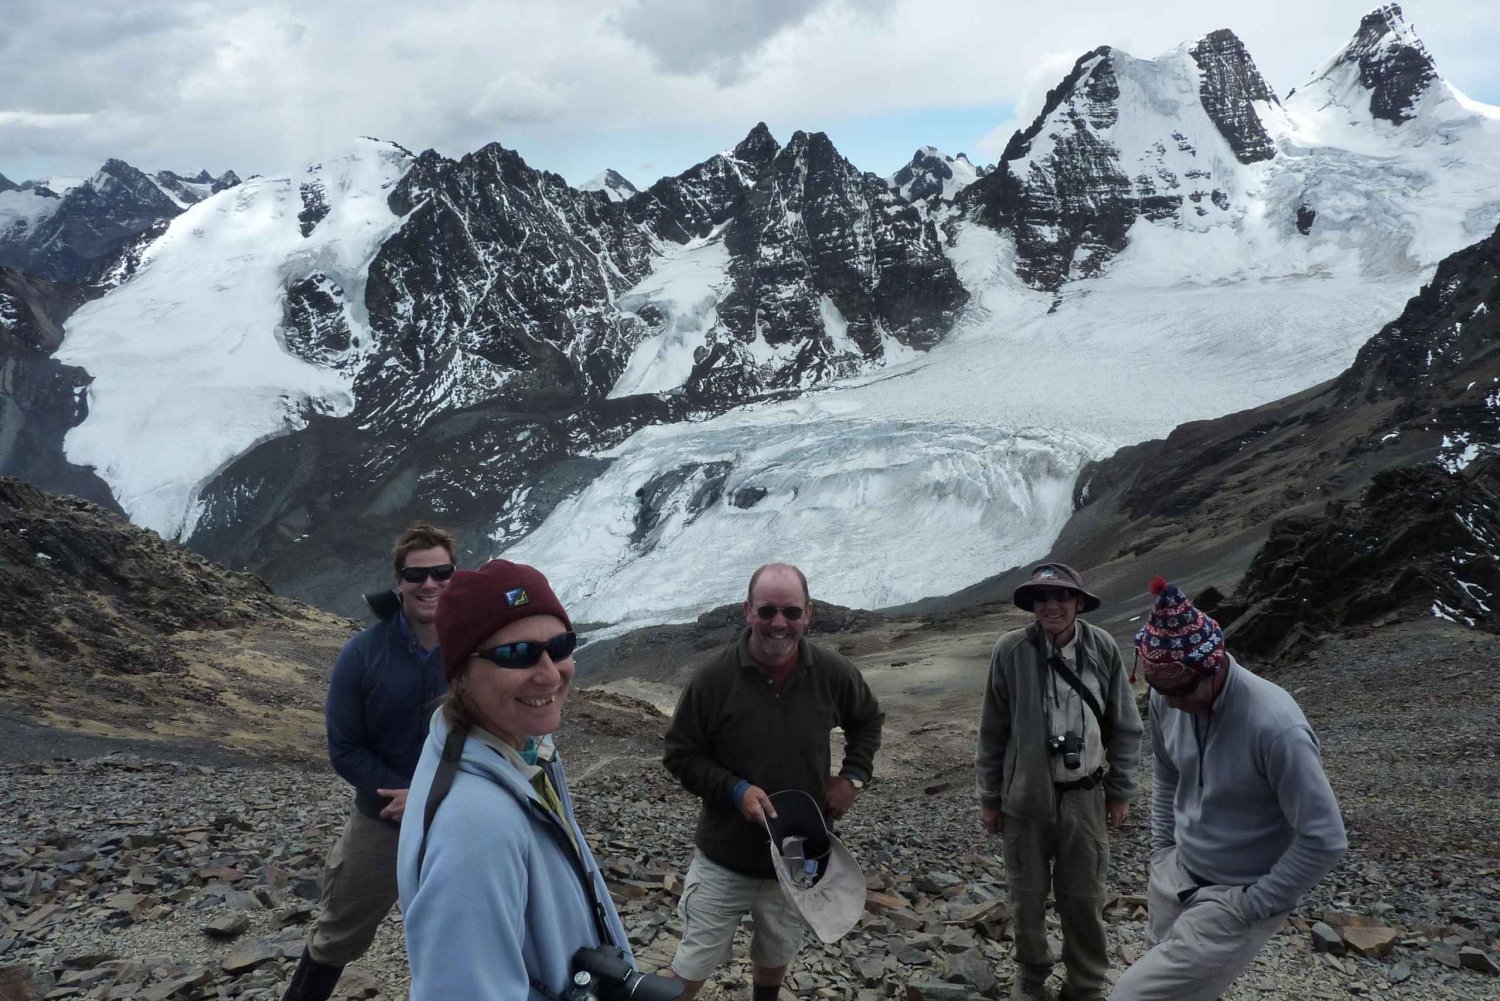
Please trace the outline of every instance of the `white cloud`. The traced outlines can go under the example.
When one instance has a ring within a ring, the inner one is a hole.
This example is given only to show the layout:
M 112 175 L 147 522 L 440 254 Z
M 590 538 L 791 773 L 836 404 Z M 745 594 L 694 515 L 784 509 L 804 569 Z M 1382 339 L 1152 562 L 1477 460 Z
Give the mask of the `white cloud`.
M 1061 81 L 1076 63 L 1082 52 L 1068 53 L 1052 52 L 1041 56 L 1027 73 L 1014 100 L 1012 116 L 998 124 L 978 141 L 977 148 L 986 160 L 998 161 L 1012 135 L 1030 125 L 1041 112 L 1044 106 L 1047 92 Z
M 137 0 L 128 5 L 84 0 L 7 0 L 6 29 L 0 39 L 0 135 L 0 168 L 10 177 L 52 171 L 87 173 L 111 155 L 150 169 L 234 168 L 242 173 L 283 171 L 365 133 L 456 156 L 493 140 L 518 149 L 529 161 L 581 181 L 610 165 L 626 169 L 638 185 L 652 182 L 629 168 L 648 162 L 673 173 L 733 142 L 759 120 L 769 121 L 783 140 L 792 128 L 831 131 L 851 118 L 981 107 L 1015 107 L 1014 120 L 976 129 L 971 141 L 991 160 L 1079 54 L 1106 43 L 1145 58 L 1224 26 L 1239 34 L 1278 93 L 1285 93 L 1346 42 L 1375 0 L 1306 0 L 1295 7 L 1189 0 L 1127 3 L 1083 0 L 1060 6 L 969 0 L 512 0 L 303 4 L 285 0 Z M 1500 20 L 1466 0 L 1428 0 L 1407 5 L 1408 15 L 1451 81 L 1478 100 L 1500 102 Z M 910 154 L 906 135 L 890 160 Z
M 0 128 L 31 129 L 58 129 L 81 126 L 87 123 L 94 117 L 90 114 L 85 113 L 73 114 L 58 114 L 36 113 L 21 111 L 0 111 Z

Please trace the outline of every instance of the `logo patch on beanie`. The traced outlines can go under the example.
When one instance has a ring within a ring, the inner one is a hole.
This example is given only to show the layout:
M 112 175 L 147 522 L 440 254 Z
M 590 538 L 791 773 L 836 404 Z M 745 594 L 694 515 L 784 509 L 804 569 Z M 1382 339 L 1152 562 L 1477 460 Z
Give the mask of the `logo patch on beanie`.
M 1058 577 L 1058 573 L 1053 567 L 1047 566 L 1040 569 L 1036 575 L 1036 579 L 1051 579 Z
M 530 600 L 526 591 L 522 586 L 505 592 L 505 600 L 509 608 L 515 608 L 529 604 Z

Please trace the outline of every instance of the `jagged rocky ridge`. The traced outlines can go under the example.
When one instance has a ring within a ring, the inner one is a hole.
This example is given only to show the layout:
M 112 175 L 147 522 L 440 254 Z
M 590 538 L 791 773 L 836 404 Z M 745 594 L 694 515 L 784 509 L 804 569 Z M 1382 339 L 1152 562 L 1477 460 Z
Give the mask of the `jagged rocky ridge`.
M 110 159 L 91 177 L 60 195 L 44 185 L 0 183 L 0 193 L 9 193 L 12 199 L 39 200 L 42 204 L 29 206 L 24 216 L 0 231 L 0 264 L 45 280 L 75 283 L 118 283 L 118 260 L 144 235 L 159 235 L 161 225 L 203 199 L 241 182 L 232 170 L 214 178 L 205 171 L 189 178 L 166 170 L 151 176 L 119 159 Z M 10 217 L 0 210 L 0 226 Z
M 1158 223 L 1178 217 L 1189 199 L 1199 215 L 1230 209 L 1229 185 L 1209 143 L 1225 143 L 1242 164 L 1273 157 L 1272 146 L 1253 103 L 1275 98 L 1237 37 L 1227 30 L 1213 33 L 1193 47 L 1148 65 L 1106 45 L 1083 55 L 1060 83 L 1049 91 L 1042 111 L 1028 127 L 1012 136 L 995 170 L 968 187 L 959 197 L 959 205 L 976 220 L 1012 235 L 1017 246 L 1017 275 L 1035 287 L 1054 290 L 1070 278 L 1097 275 L 1109 259 L 1125 247 L 1130 226 L 1139 218 Z M 1177 132 L 1146 139 L 1144 148 L 1123 147 L 1112 135 L 1116 124 L 1144 113 L 1132 105 L 1142 87 L 1137 76 L 1164 71 L 1198 86 L 1197 102 L 1183 100 Z M 1194 112 L 1212 122 L 1213 136 L 1193 132 Z
M 930 145 L 917 149 L 911 160 L 887 180 L 891 188 L 926 215 L 936 208 L 955 199 L 960 192 L 993 168 L 987 165 L 975 166 L 963 152 L 951 157 Z
M 344 288 L 320 271 L 289 282 L 284 307 L 283 339 L 293 353 L 322 365 L 353 365 L 354 408 L 347 418 L 310 417 L 305 430 L 265 443 L 229 465 L 203 491 L 193 544 L 237 566 L 251 561 L 277 575 L 276 555 L 287 543 L 313 534 L 341 547 L 353 531 L 384 533 L 417 505 L 462 528 L 477 543 L 484 534 L 520 535 L 598 463 L 568 460 L 621 440 L 644 424 L 712 413 L 760 396 L 795 391 L 881 363 L 890 347 L 926 349 L 938 341 L 967 297 L 929 222 L 881 181 L 851 166 L 822 134 L 796 133 L 783 148 L 761 124 L 733 149 L 621 202 L 571 188 L 557 175 L 531 169 L 517 153 L 494 144 L 454 162 L 430 151 L 415 158 L 388 198 L 401 223 L 370 263 L 364 299 L 372 342 L 352 351 Z M 667 319 L 650 297 L 624 295 L 676 248 L 701 246 L 721 240 L 727 260 L 714 314 L 682 385 L 672 392 L 610 398 L 633 350 Z M 303 593 L 331 600 L 320 584 Z

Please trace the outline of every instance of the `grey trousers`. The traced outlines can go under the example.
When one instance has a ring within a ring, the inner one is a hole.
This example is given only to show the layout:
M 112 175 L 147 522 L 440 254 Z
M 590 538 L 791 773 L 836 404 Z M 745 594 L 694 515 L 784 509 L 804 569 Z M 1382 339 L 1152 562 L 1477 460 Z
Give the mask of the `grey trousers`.
M 309 931 L 306 941 L 307 952 L 315 962 L 334 966 L 348 965 L 367 952 L 380 924 L 398 899 L 396 864 L 399 829 L 352 809 L 344 830 L 328 859 L 323 879 L 317 919 Z
M 1111 1001 L 1212 1001 L 1220 996 L 1245 969 L 1283 923 L 1289 910 L 1257 920 L 1245 912 L 1244 886 L 1211 885 L 1199 888 L 1181 864 L 1175 848 L 1152 859 L 1148 884 L 1149 923 L 1147 937 L 1153 947 L 1121 976 L 1110 996 Z
M 1063 931 L 1062 961 L 1066 969 L 1069 994 L 1080 998 L 1103 997 L 1109 988 L 1106 931 L 1103 917 L 1104 887 L 1109 865 L 1109 848 L 1103 787 L 1086 790 L 1073 790 L 1059 795 L 1056 815 L 1053 821 L 1022 820 L 1006 815 L 1003 828 L 1008 895 L 1015 928 L 1015 953 L 1022 980 L 1044 981 L 1053 966 L 1045 934 L 1045 904 L 1050 886 Z

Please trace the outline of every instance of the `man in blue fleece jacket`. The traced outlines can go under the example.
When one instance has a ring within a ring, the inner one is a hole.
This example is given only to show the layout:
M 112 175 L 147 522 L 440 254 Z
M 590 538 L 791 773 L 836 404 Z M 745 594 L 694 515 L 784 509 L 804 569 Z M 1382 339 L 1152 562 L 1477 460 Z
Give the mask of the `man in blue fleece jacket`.
M 450 534 L 426 524 L 416 524 L 397 539 L 393 547 L 394 589 L 382 597 L 396 599 L 383 605 L 371 600 L 380 620 L 350 639 L 335 662 L 325 708 L 330 761 L 335 771 L 355 788 L 355 802 L 341 837 L 330 854 L 324 874 L 318 916 L 307 936 L 304 952 L 282 1001 L 326 1001 L 345 967 L 367 951 L 380 924 L 397 900 L 396 860 L 399 831 L 411 780 L 420 757 L 432 710 L 447 688 L 437 637 L 436 616 L 438 600 L 454 572 L 455 542 Z
M 1151 587 L 1157 597 L 1148 621 L 1136 636 L 1136 651 L 1152 691 L 1149 710 L 1154 758 L 1148 898 L 1150 950 L 1121 976 L 1110 997 L 1115 1001 L 1210 1001 L 1220 996 L 1251 962 L 1303 896 L 1338 863 L 1348 845 L 1337 802 L 1322 768 L 1317 739 L 1299 707 L 1286 691 L 1243 668 L 1225 651 L 1220 626 L 1193 606 L 1178 587 L 1158 578 Z

